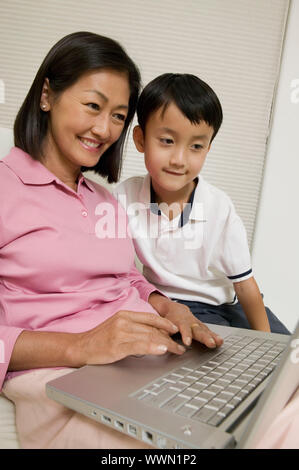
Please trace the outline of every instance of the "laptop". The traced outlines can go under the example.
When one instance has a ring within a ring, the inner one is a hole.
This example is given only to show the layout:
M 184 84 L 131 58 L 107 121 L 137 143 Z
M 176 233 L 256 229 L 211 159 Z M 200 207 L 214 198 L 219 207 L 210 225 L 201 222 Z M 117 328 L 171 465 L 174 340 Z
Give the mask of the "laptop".
M 181 356 L 168 353 L 163 356 L 128 357 L 113 364 L 85 366 L 47 383 L 46 390 L 48 397 L 84 415 L 144 442 L 158 449 L 188 449 L 253 448 L 278 413 L 285 405 L 299 385 L 299 322 L 292 336 L 208 324 L 211 330 L 223 337 L 223 346 L 212 350 L 196 342 Z

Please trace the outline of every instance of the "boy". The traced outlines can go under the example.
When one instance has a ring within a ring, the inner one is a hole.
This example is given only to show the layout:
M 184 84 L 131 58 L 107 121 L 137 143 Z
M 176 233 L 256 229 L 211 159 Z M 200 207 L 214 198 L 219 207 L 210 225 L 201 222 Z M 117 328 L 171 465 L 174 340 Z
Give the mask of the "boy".
M 188 306 L 199 321 L 267 331 L 290 334 L 284 326 L 263 303 L 262 297 L 252 273 L 250 257 L 245 229 L 230 199 L 224 192 L 205 181 L 200 173 L 212 143 L 222 123 L 222 107 L 214 91 L 204 82 L 193 75 L 167 73 L 156 78 L 146 86 L 140 97 L 137 109 L 138 124 L 132 133 L 137 150 L 144 154 L 148 174 L 144 177 L 133 177 L 118 185 L 114 194 L 127 211 L 137 255 L 142 263 L 144 276 L 167 296 Z

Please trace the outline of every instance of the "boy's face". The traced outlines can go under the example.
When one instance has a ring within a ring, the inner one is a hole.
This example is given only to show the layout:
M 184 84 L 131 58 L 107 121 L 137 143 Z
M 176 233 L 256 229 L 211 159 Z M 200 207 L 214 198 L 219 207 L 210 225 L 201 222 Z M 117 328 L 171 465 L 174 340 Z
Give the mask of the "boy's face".
M 135 127 L 133 135 L 137 150 L 145 154 L 145 164 L 148 171 L 151 176 L 153 187 L 157 195 L 164 199 L 170 193 L 177 192 L 178 196 L 185 192 L 193 189 L 193 180 L 200 172 L 210 147 L 210 142 L 214 132 L 213 128 L 203 121 L 198 124 L 193 124 L 184 115 L 175 104 L 170 103 L 163 115 L 162 108 L 159 109 L 150 116 L 146 125 L 145 135 L 139 126 Z

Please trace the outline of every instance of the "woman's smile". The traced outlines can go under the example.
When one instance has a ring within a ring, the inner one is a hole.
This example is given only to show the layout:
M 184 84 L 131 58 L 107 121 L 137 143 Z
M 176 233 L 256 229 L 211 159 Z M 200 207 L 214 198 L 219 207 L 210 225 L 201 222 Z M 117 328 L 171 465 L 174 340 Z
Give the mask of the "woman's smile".
M 84 149 L 85 149 L 92 152 L 96 152 L 103 146 L 103 142 L 100 142 L 94 139 L 84 137 L 80 137 L 80 135 L 78 138 L 80 143 Z

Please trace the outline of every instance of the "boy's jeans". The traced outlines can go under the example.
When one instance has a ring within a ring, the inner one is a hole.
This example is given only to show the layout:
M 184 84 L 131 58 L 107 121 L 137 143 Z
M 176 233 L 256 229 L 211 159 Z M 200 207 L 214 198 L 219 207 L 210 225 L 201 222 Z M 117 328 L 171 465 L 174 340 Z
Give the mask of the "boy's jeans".
M 187 301 L 179 299 L 171 299 L 189 307 L 192 312 L 201 322 L 241 328 L 251 329 L 250 325 L 240 303 L 232 304 L 223 304 L 217 306 L 195 301 Z M 273 333 L 290 334 L 286 327 L 280 321 L 271 311 L 268 307 L 265 307 L 269 322 L 271 331 Z

